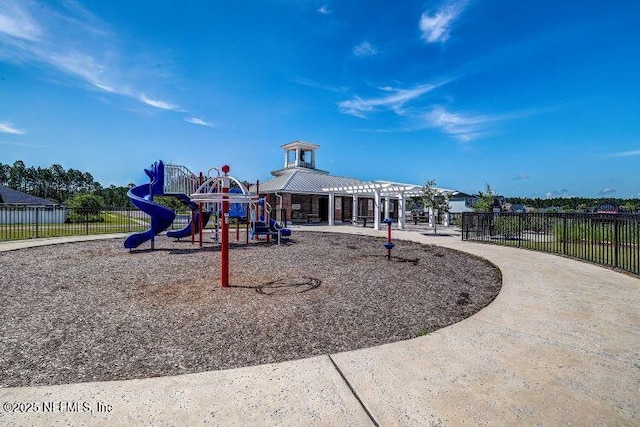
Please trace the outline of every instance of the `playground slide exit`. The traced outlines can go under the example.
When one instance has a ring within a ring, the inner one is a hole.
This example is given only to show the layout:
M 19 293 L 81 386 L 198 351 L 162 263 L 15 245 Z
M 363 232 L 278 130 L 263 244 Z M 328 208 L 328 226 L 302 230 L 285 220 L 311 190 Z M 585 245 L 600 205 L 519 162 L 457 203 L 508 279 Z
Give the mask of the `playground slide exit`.
M 177 238 L 181 238 L 193 235 L 192 234 L 192 226 L 194 229 L 193 233 L 197 234 L 200 230 L 199 223 L 200 225 L 200 218 L 199 220 L 200 213 L 196 212 L 194 215 L 193 220 L 188 223 L 184 228 L 177 230 L 171 230 L 167 232 L 167 237 Z M 213 212 L 209 211 L 202 212 L 202 220 L 203 228 L 206 226 Z
M 124 243 L 125 248 L 132 249 L 149 240 L 153 240 L 154 236 L 169 228 L 175 218 L 174 211 L 153 201 L 153 195 L 162 195 L 164 192 L 164 165 L 162 161 L 158 161 L 152 165 L 151 169 L 145 169 L 145 172 L 152 182 L 131 188 L 127 194 L 133 204 L 139 209 L 148 214 L 151 218 L 151 226 L 148 230 L 128 236 Z

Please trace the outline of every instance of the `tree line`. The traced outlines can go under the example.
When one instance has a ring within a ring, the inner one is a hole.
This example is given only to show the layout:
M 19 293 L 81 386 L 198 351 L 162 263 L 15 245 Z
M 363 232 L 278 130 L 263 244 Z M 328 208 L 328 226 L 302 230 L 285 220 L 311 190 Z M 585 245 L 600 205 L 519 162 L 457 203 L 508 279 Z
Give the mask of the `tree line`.
M 129 201 L 126 194 L 133 184 L 126 186 L 119 186 L 111 185 L 106 188 L 96 181 L 90 173 L 71 168 L 67 169 L 57 163 L 45 168 L 41 167 L 27 166 L 23 160 L 17 160 L 12 165 L 0 163 L 0 185 L 8 187 L 31 195 L 44 198 L 60 204 L 68 204 L 73 197 L 82 194 L 91 194 L 101 199 L 104 206 L 113 207 L 122 207 L 129 206 Z
M 561 197 L 544 199 L 538 198 L 514 197 L 506 197 L 505 202 L 513 204 L 518 204 L 537 209 L 544 209 L 557 208 L 565 212 L 574 211 L 586 211 L 607 204 L 614 204 L 619 207 L 628 212 L 638 212 L 640 209 L 640 199 L 606 198 L 591 198 L 579 197 L 559 198 Z
M 517 197 L 504 197 L 504 202 L 513 205 L 522 205 L 535 210 L 546 210 L 553 209 L 562 212 L 587 212 L 594 211 L 605 205 L 614 205 L 622 212 L 634 213 L 640 211 L 640 198 L 625 199 L 621 198 L 608 198 L 560 197 L 543 199 L 539 198 Z M 448 203 L 445 197 L 437 192 L 435 180 L 430 180 L 422 187 L 422 197 L 413 198 L 414 202 L 421 201 L 423 205 L 443 212 L 448 211 Z M 476 194 L 477 199 L 473 206 L 475 212 L 488 212 L 497 207 L 502 208 L 498 195 L 488 182 L 484 189 Z

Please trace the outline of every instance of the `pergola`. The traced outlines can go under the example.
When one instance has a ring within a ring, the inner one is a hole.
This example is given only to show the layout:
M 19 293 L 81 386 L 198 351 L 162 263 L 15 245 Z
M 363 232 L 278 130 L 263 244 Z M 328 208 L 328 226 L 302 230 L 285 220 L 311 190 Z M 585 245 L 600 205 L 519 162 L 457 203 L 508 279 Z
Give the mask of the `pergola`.
M 349 194 L 353 196 L 352 211 L 353 218 L 357 217 L 358 198 L 364 196 L 373 197 L 374 201 L 374 229 L 380 230 L 380 215 L 382 199 L 384 198 L 384 204 L 385 212 L 389 212 L 391 199 L 398 199 L 398 229 L 404 229 L 405 221 L 406 201 L 408 197 L 422 196 L 422 186 L 385 181 L 376 181 L 360 185 L 324 188 L 322 190 L 329 194 L 329 216 L 328 220 L 330 226 L 335 225 L 335 194 Z M 455 191 L 446 189 L 437 188 L 437 191 L 445 195 L 455 193 Z

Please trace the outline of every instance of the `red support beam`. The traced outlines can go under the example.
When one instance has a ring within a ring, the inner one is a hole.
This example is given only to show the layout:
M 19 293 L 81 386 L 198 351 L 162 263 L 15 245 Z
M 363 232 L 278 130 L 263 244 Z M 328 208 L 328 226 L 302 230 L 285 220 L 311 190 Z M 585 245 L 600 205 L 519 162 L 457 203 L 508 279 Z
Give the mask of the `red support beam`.
M 223 199 L 222 203 L 221 250 L 221 287 L 228 287 L 229 283 L 229 202 L 228 198 L 230 181 L 229 183 L 228 173 L 231 168 L 227 165 L 222 166 L 222 171 L 224 174 L 222 178 L 222 189 Z

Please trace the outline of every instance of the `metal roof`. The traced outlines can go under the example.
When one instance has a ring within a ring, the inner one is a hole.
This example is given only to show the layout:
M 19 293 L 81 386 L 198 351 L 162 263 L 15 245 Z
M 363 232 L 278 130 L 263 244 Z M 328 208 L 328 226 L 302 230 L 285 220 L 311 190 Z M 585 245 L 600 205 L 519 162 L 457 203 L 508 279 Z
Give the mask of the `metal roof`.
M 284 170 L 282 174 L 272 179 L 260 184 L 259 189 L 261 193 L 281 192 L 290 193 L 323 194 L 331 193 L 345 195 L 374 196 L 377 190 L 382 197 L 397 197 L 401 194 L 407 197 L 422 196 L 423 186 L 419 185 L 385 181 L 373 181 L 365 182 L 354 178 L 333 176 L 323 172 L 302 168 L 293 168 L 289 170 Z M 444 188 L 435 188 L 440 194 L 453 195 L 458 191 Z M 254 184 L 249 190 L 254 193 L 256 188 Z
M 301 168 L 293 168 L 288 170 L 284 170 L 282 174 L 272 179 L 260 184 L 259 189 L 261 193 L 272 192 L 298 193 L 315 194 L 326 194 L 323 188 L 334 187 L 344 187 L 362 185 L 364 182 L 354 178 L 334 176 L 318 171 Z M 250 188 L 251 193 L 256 191 L 255 185 Z M 350 194 L 345 192 L 342 194 Z
M 51 205 L 56 205 L 56 202 L 51 201 L 40 197 L 35 196 L 7 187 L 0 185 L 0 204 L 9 204 L 32 205 L 44 206 Z
M 289 143 L 280 146 L 284 149 L 286 150 L 298 147 L 301 148 L 310 150 L 314 150 L 320 147 L 319 145 L 300 140 L 296 140 Z

